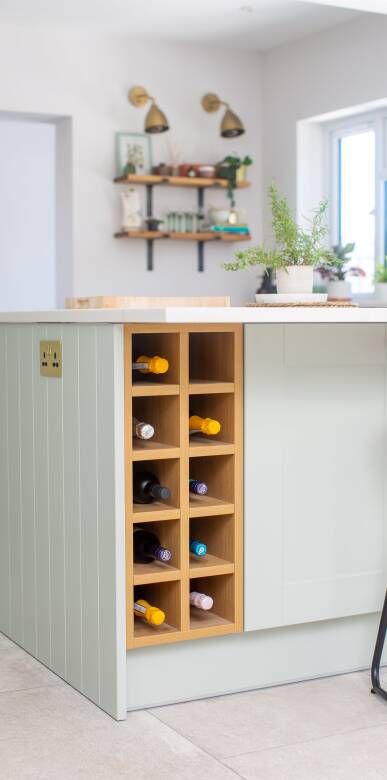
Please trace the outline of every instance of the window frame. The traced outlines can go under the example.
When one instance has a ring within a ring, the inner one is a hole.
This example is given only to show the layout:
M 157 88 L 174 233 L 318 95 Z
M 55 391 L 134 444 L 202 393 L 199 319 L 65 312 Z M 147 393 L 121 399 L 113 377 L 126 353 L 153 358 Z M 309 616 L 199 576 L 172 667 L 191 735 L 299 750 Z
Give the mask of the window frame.
M 374 112 L 349 115 L 344 118 L 326 124 L 325 131 L 326 163 L 325 167 L 326 175 L 325 186 L 329 201 L 330 231 L 330 242 L 332 246 L 340 243 L 340 174 L 339 170 L 340 140 L 345 137 L 352 134 L 371 130 L 375 131 L 375 265 L 382 262 L 387 250 L 387 200 L 386 196 L 387 184 L 387 109 Z M 356 294 L 355 298 L 369 298 L 370 292 Z

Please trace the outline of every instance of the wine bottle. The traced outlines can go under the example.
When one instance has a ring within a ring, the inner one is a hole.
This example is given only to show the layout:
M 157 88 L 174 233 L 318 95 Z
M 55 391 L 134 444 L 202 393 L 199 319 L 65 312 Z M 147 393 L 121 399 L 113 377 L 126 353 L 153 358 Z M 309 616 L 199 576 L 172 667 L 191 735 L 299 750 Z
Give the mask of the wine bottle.
M 168 360 L 162 357 L 156 355 L 156 356 L 151 357 L 144 355 L 140 355 L 132 365 L 132 370 L 138 370 L 143 373 L 163 374 L 167 372 L 169 368 L 169 364 Z
M 190 604 L 195 607 L 199 609 L 206 610 L 210 610 L 213 606 L 213 598 L 205 594 L 194 591 L 190 593 Z
M 198 557 L 202 557 L 206 555 L 207 553 L 207 549 L 208 549 L 206 544 L 198 540 L 192 540 L 190 543 L 190 552 L 196 556 Z
M 155 560 L 166 563 L 171 559 L 172 555 L 171 551 L 165 547 L 161 546 L 160 541 L 156 534 L 142 527 L 134 527 L 133 534 L 134 562 L 139 563 L 150 563 Z
M 208 488 L 207 484 L 199 480 L 193 479 L 189 479 L 189 488 L 190 492 L 195 494 L 198 495 L 206 495 L 208 492 Z
M 144 471 L 134 471 L 133 488 L 133 497 L 134 503 L 143 504 L 148 504 L 155 500 L 167 500 L 171 494 L 170 488 L 161 485 L 157 477 L 150 472 Z
M 219 433 L 221 429 L 221 424 L 216 420 L 209 418 L 203 418 L 197 415 L 191 415 L 189 419 L 189 430 L 190 434 L 197 433 L 202 433 L 208 435 L 215 435 Z
M 133 416 L 132 422 L 132 426 L 133 436 L 140 439 L 147 440 L 151 439 L 154 435 L 155 431 L 154 427 L 148 423 L 139 421 Z
M 151 625 L 158 626 L 162 625 L 165 621 L 166 616 L 164 611 L 156 607 L 149 604 L 150 603 L 143 599 L 137 599 L 134 603 L 133 607 L 135 616 L 142 618 L 143 620 Z

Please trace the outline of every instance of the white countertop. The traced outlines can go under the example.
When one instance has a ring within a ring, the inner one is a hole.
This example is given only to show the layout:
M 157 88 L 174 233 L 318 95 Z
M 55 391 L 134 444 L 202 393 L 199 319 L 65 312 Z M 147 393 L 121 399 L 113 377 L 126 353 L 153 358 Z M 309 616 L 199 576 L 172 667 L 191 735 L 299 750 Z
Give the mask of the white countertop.
M 257 323 L 265 324 L 312 323 L 387 323 L 387 308 L 377 307 L 326 307 L 223 307 L 168 307 L 155 309 L 149 308 L 123 309 L 91 309 L 69 310 L 62 309 L 42 311 L 0 312 L 0 323 L 16 324 L 29 323 L 177 323 Z

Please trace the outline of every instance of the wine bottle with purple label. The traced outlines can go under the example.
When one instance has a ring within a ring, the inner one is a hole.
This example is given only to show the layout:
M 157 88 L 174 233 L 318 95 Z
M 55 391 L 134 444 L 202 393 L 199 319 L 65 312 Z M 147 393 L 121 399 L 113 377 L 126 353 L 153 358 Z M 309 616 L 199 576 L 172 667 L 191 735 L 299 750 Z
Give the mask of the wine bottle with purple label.
M 206 495 L 208 492 L 208 487 L 206 483 L 202 481 L 194 479 L 189 479 L 189 488 L 190 492 L 196 495 Z
M 148 564 L 155 560 L 160 562 L 167 563 L 171 560 L 172 554 L 170 550 L 162 546 L 158 537 L 156 534 L 142 527 L 136 527 L 135 525 L 133 532 L 133 538 L 134 560 L 135 563 L 143 563 Z

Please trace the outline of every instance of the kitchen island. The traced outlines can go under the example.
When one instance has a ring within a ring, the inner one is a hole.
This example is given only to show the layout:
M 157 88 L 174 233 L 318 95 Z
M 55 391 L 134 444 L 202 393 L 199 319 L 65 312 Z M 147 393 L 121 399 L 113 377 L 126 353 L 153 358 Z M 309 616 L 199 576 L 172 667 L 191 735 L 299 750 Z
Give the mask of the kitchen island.
M 353 670 L 369 666 L 386 582 L 386 508 L 387 308 L 227 308 L 65 310 L 0 314 L 0 502 L 0 630 L 116 718 L 123 719 L 127 710 Z M 154 530 L 173 554 L 170 565 L 133 563 L 133 525 Z M 169 502 L 141 505 L 133 503 L 133 475 L 139 466 L 151 469 L 172 490 Z M 133 617 L 133 599 L 147 597 L 165 611 L 167 619 L 160 631 Z M 169 371 L 161 377 L 137 377 L 131 365 L 140 354 L 161 354 L 169 360 Z M 222 432 L 214 441 L 187 434 L 189 414 L 220 419 Z M 150 419 L 157 433 L 148 443 L 132 439 L 132 416 Z M 189 590 L 209 593 L 215 604 L 208 614 L 189 606 Z M 192 535 L 207 543 L 208 556 L 197 562 L 188 551 Z M 47 375 L 42 344 L 55 344 L 56 374 Z M 188 490 L 189 477 L 208 482 L 208 496 L 192 498 Z

